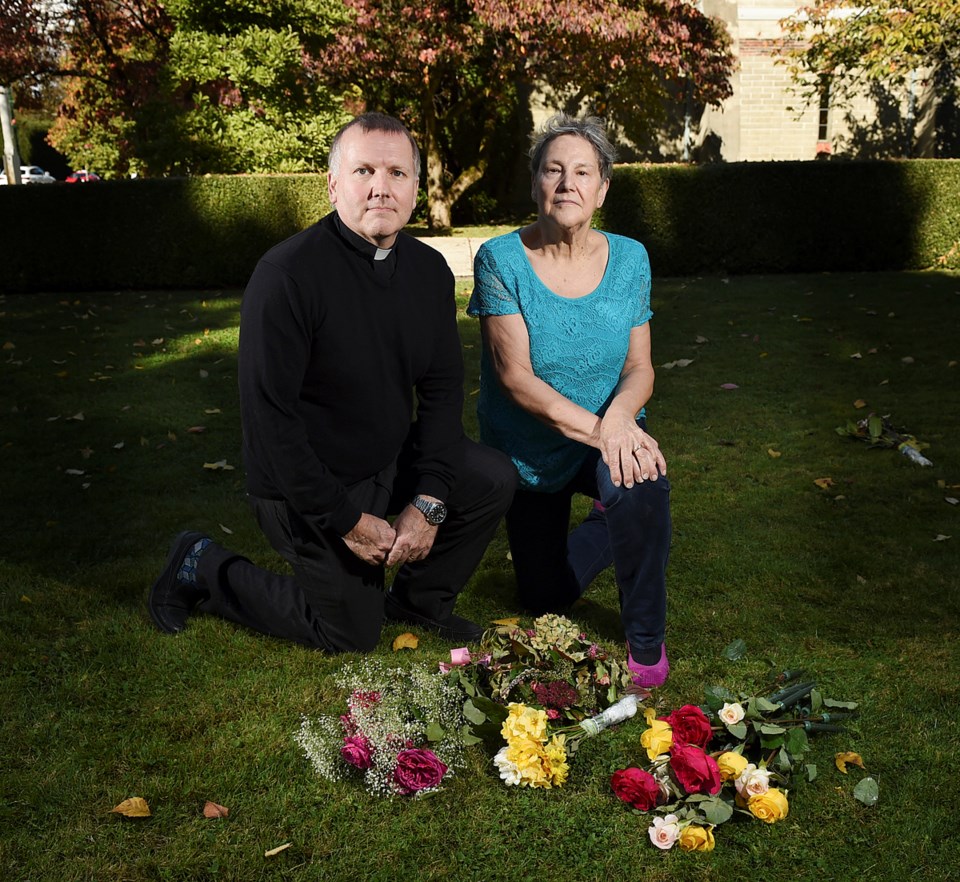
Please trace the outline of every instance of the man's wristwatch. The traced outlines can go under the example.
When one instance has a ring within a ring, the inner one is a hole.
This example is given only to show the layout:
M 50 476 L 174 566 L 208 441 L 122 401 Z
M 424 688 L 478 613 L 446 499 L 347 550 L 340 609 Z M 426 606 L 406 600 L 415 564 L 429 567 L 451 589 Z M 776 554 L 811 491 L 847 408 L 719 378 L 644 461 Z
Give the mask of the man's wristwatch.
M 437 526 L 443 523 L 447 516 L 447 508 L 444 503 L 430 501 L 418 495 L 413 498 L 412 502 L 413 506 L 423 513 L 426 520 L 430 525 Z

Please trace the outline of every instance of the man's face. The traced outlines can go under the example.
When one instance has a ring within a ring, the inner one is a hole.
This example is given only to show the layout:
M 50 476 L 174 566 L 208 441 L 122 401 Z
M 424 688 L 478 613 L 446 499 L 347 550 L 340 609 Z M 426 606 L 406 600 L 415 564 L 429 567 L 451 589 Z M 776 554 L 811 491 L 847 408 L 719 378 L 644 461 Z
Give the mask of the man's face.
M 340 140 L 340 162 L 336 173 L 328 173 L 329 197 L 343 223 L 360 236 L 382 248 L 392 247 L 399 231 L 406 225 L 415 207 L 418 182 L 415 173 L 412 145 L 402 133 L 372 131 L 364 132 L 358 124 L 345 131 Z

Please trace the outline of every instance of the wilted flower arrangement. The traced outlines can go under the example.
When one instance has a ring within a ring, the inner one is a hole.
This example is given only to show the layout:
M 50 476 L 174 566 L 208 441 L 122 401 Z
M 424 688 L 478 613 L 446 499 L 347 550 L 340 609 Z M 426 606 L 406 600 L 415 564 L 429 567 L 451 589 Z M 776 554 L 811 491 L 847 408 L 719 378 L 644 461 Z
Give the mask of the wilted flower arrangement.
M 867 442 L 869 446 L 892 449 L 896 449 L 917 465 L 930 467 L 933 463 L 923 455 L 920 451 L 928 446 L 904 431 L 895 429 L 891 423 L 888 415 L 882 416 L 872 413 L 859 421 L 849 421 L 843 426 L 836 427 L 836 431 L 839 435 Z
M 464 695 L 455 681 L 423 667 L 389 668 L 374 658 L 343 666 L 335 683 L 348 692 L 345 714 L 303 719 L 297 740 L 317 773 L 328 780 L 336 781 L 352 778 L 363 780 L 370 792 L 380 795 L 415 795 L 435 790 L 464 763 L 464 745 L 470 737 L 468 724 L 463 715 Z
M 809 748 L 808 734 L 820 731 L 837 732 L 856 707 L 856 703 L 825 699 L 812 681 L 798 682 L 803 672 L 784 672 L 777 692 L 766 696 L 734 695 L 723 689 L 708 689 L 704 706 L 686 705 L 660 718 L 652 708 L 645 712 L 647 727 L 639 739 L 648 761 L 643 766 L 614 771 L 610 786 L 620 799 L 639 811 L 656 813 L 647 832 L 654 846 L 666 850 L 677 844 L 684 850 L 705 851 L 714 849 L 714 828 L 738 814 L 772 824 L 785 818 L 789 812 L 788 792 L 792 774 L 796 772 Z M 808 781 L 816 777 L 816 766 L 805 765 Z

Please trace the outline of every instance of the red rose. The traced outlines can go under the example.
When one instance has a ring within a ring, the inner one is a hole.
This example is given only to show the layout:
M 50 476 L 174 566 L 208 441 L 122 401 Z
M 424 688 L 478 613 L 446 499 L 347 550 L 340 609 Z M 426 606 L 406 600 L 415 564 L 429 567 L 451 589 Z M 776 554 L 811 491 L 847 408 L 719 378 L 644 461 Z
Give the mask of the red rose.
M 433 752 L 427 749 L 412 748 L 401 751 L 398 755 L 396 768 L 394 772 L 394 782 L 397 786 L 399 792 L 406 795 L 425 789 L 437 786 L 443 778 L 448 768 Z
M 710 722 L 703 712 L 697 706 L 685 705 L 674 711 L 663 720 L 670 724 L 673 731 L 674 744 L 693 744 L 706 749 L 713 737 L 713 733 Z
M 344 739 L 344 744 L 340 752 L 344 761 L 358 769 L 363 770 L 369 769 L 373 766 L 371 746 L 368 741 L 361 736 L 351 736 Z
M 720 791 L 722 784 L 719 769 L 715 760 L 698 747 L 690 745 L 675 745 L 670 750 L 670 766 L 681 786 L 688 794 L 701 793 L 715 794 Z
M 632 807 L 645 812 L 655 807 L 661 799 L 661 791 L 655 779 L 650 773 L 634 767 L 615 771 L 611 777 L 611 786 L 616 796 Z

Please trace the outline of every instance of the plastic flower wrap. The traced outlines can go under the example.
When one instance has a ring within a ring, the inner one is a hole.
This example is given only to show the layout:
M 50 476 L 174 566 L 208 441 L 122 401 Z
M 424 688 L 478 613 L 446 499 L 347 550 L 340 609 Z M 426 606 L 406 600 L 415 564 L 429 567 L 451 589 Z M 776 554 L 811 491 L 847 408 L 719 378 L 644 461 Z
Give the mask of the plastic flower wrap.
M 297 740 L 318 775 L 336 781 L 352 778 L 363 780 L 370 792 L 380 795 L 411 795 L 437 790 L 442 781 L 463 765 L 465 740 L 469 735 L 468 723 L 463 716 L 463 694 L 455 682 L 424 667 L 388 668 L 374 658 L 344 666 L 337 677 L 336 684 L 348 692 L 345 714 L 303 719 Z
M 653 844 L 664 851 L 678 844 L 681 849 L 695 851 L 713 850 L 713 829 L 739 815 L 772 824 L 789 816 L 788 796 L 792 775 L 803 766 L 810 781 L 817 775 L 815 765 L 802 763 L 809 748 L 808 735 L 815 732 L 841 732 L 843 723 L 853 715 L 857 703 L 825 699 L 813 681 L 802 680 L 803 671 L 790 671 L 780 675 L 771 695 L 735 695 L 722 688 L 707 689 L 705 705 L 686 705 L 665 716 L 650 708 L 645 713 L 647 727 L 640 737 L 638 753 L 646 759 L 642 766 L 616 770 L 610 781 L 615 795 L 633 809 L 656 814 L 647 832 Z

